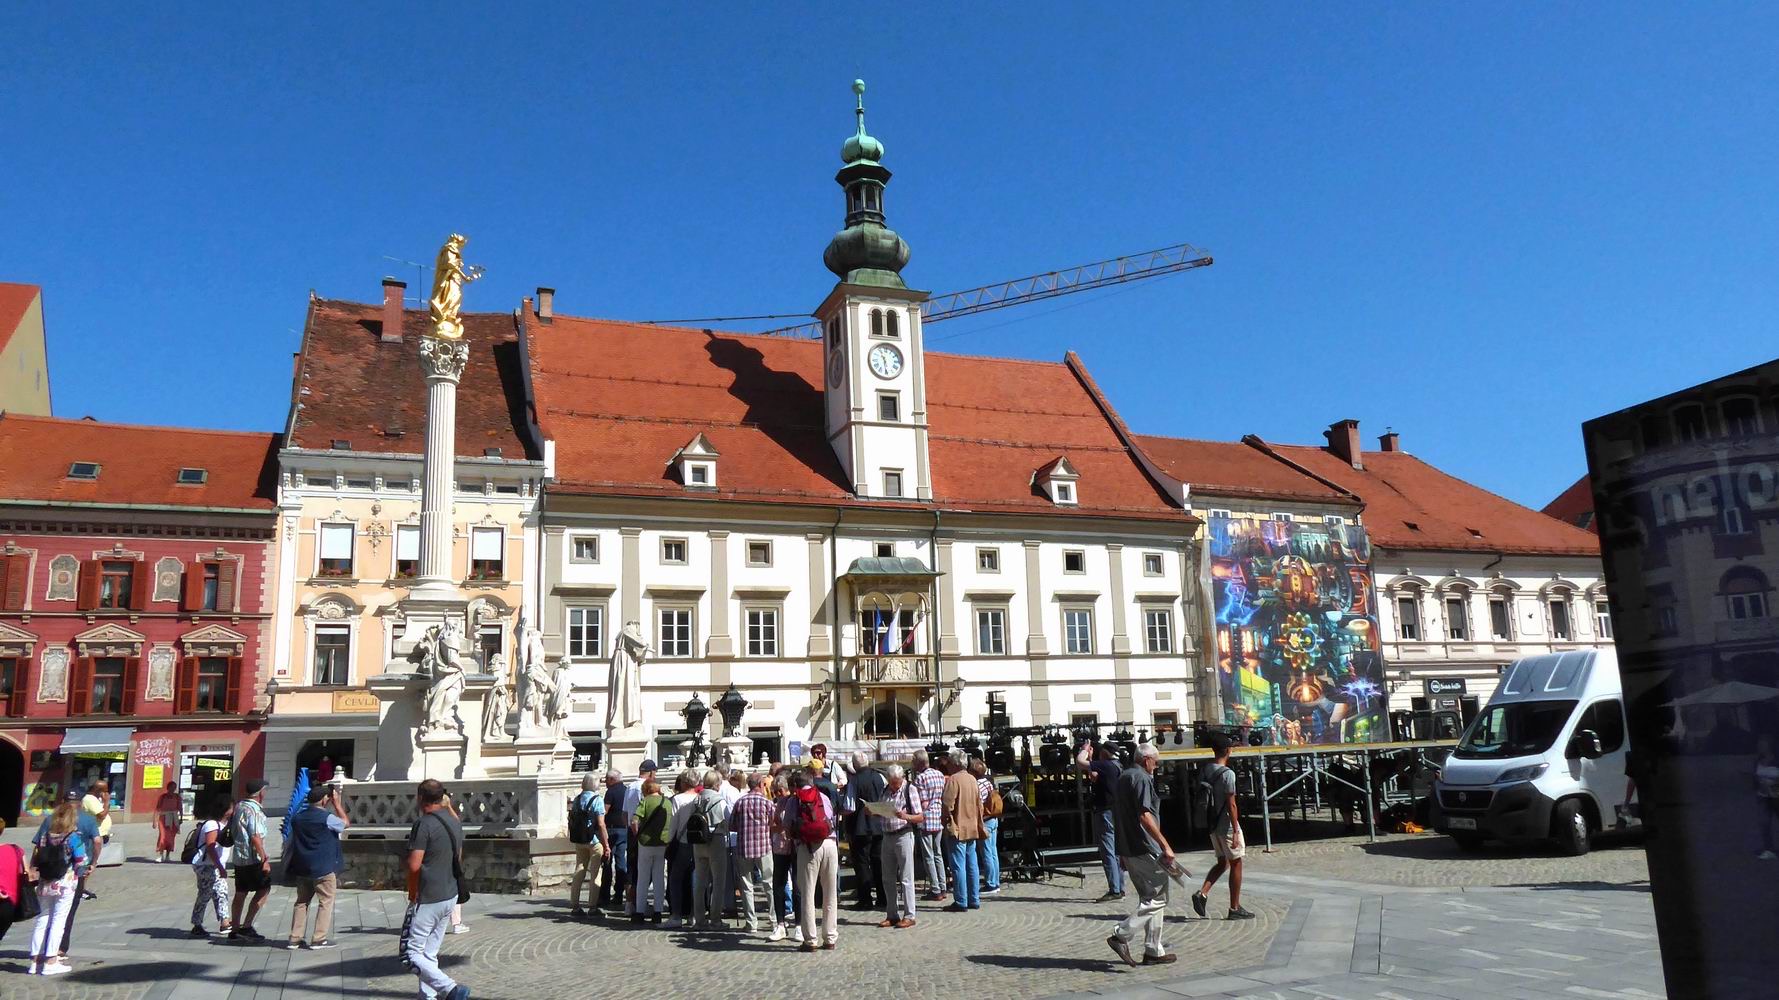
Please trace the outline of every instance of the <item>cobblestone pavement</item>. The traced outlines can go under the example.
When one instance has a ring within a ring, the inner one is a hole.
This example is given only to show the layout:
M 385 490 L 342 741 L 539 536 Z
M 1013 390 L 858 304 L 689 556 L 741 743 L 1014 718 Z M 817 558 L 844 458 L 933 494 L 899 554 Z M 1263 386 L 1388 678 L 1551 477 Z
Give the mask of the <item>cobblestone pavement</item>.
M 1131 969 L 1115 962 L 1103 939 L 1131 904 L 1091 902 L 1104 888 L 1096 867 L 1082 883 L 1009 884 L 976 914 L 921 913 L 916 929 L 878 930 L 878 916 L 843 909 L 839 950 L 809 955 L 739 930 L 693 935 L 607 923 L 570 923 L 562 897 L 477 896 L 466 909 L 471 933 L 446 938 L 444 965 L 484 999 L 590 996 L 589 981 L 606 997 L 765 997 L 807 992 L 807 972 L 889 999 L 957 996 L 1040 997 L 1075 994 L 1380 998 L 1661 996 L 1653 932 L 1640 848 L 1609 850 L 1580 860 L 1498 854 L 1460 855 L 1438 837 L 1396 837 L 1368 846 L 1362 838 L 1296 844 L 1252 859 L 1246 905 L 1261 918 L 1246 924 L 1190 918 L 1182 893 L 1173 898 L 1165 939 L 1182 960 L 1174 966 Z M 399 893 L 343 891 L 336 914 L 337 952 L 314 952 L 186 938 L 193 883 L 184 866 L 135 861 L 101 871 L 92 883 L 100 898 L 80 908 L 71 975 L 47 980 L 21 974 L 29 926 L 15 926 L 0 945 L 0 996 L 26 998 L 289 998 L 413 996 L 414 982 L 393 957 L 404 905 Z M 278 888 L 257 926 L 276 943 L 284 938 L 293 891 Z M 1538 973 L 1488 973 L 1518 962 L 1551 966 Z M 1639 993 L 1565 991 L 1566 987 L 1600 988 L 1601 984 L 1644 989 Z M 1515 928 L 1511 949 L 1495 943 L 1502 928 Z M 1186 862 L 1201 873 L 1210 860 L 1198 854 Z M 1625 962 L 1626 945 L 1648 958 Z M 1305 983 L 1328 983 L 1323 994 L 1306 991 Z

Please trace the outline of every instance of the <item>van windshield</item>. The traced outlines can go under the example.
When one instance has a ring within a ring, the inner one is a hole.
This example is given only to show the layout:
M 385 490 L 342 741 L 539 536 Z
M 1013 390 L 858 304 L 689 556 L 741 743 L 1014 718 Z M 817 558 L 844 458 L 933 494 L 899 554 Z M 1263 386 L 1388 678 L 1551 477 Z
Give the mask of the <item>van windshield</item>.
M 1455 757 L 1467 759 L 1507 758 L 1541 753 L 1549 749 L 1575 710 L 1577 701 L 1554 701 L 1517 702 L 1492 705 L 1476 718 L 1454 752 Z

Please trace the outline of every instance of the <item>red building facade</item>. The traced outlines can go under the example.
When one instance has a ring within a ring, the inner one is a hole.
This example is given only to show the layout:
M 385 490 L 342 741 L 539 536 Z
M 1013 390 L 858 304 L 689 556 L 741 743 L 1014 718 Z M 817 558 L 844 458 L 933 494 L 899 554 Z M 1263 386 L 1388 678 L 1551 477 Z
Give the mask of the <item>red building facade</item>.
M 275 439 L 273 435 L 163 429 L 0 415 L 0 493 L 0 819 L 45 812 L 69 790 L 106 780 L 115 810 L 145 819 L 168 783 L 180 785 L 188 811 L 198 798 L 227 799 L 241 776 L 258 775 L 264 712 L 263 663 L 268 636 L 275 506 L 269 470 Z

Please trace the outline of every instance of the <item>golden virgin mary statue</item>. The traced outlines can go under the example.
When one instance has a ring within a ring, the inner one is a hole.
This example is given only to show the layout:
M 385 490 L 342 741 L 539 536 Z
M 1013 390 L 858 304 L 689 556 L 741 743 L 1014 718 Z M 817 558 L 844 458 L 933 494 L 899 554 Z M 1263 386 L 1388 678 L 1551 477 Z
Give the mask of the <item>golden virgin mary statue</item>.
M 430 316 L 433 326 L 433 335 L 441 339 L 456 341 L 462 338 L 464 330 L 460 316 L 463 298 L 463 285 L 480 277 L 482 272 L 481 267 L 465 267 L 462 257 L 462 249 L 468 238 L 460 234 L 451 234 L 440 249 L 435 264 L 435 276 L 430 302 Z

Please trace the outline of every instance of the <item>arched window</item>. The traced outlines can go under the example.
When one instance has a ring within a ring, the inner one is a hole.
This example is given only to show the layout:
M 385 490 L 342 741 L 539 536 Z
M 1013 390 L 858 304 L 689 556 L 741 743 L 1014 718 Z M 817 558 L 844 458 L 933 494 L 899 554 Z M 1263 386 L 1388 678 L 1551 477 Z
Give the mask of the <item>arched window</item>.
M 1510 641 L 1514 638 L 1513 631 L 1513 594 L 1511 589 L 1506 587 L 1495 587 L 1489 591 L 1489 609 L 1491 638 L 1498 641 Z
M 1699 404 L 1686 404 L 1675 408 L 1671 412 L 1674 425 L 1676 439 L 1681 442 L 1688 442 L 1701 440 L 1707 436 L 1706 410 Z
M 1756 399 L 1748 396 L 1738 396 L 1723 400 L 1720 404 L 1720 414 L 1725 434 L 1731 436 L 1745 436 L 1757 434 L 1760 430 L 1760 419 Z
M 1443 598 L 1447 639 L 1451 641 L 1469 641 L 1473 638 L 1469 610 L 1470 592 L 1468 588 L 1461 586 L 1451 586 L 1444 589 Z
M 1720 587 L 1730 619 L 1751 619 L 1768 617 L 1769 607 L 1767 595 L 1771 588 L 1765 575 L 1759 570 L 1749 566 L 1738 566 L 1727 571 L 1721 579 Z
M 1573 630 L 1570 613 L 1570 605 L 1571 593 L 1563 589 L 1552 589 L 1547 596 L 1547 603 L 1551 635 L 1554 640 L 1568 640 L 1572 638 Z
M 887 336 L 891 338 L 899 338 L 899 312 L 892 310 L 887 313 Z
M 1423 638 L 1422 634 L 1420 600 L 1420 592 L 1418 588 L 1408 587 L 1397 590 L 1396 605 L 1398 638 L 1404 641 L 1419 641 Z
M 872 309 L 870 315 L 870 332 L 873 337 L 882 337 L 884 334 L 884 318 L 882 309 Z

